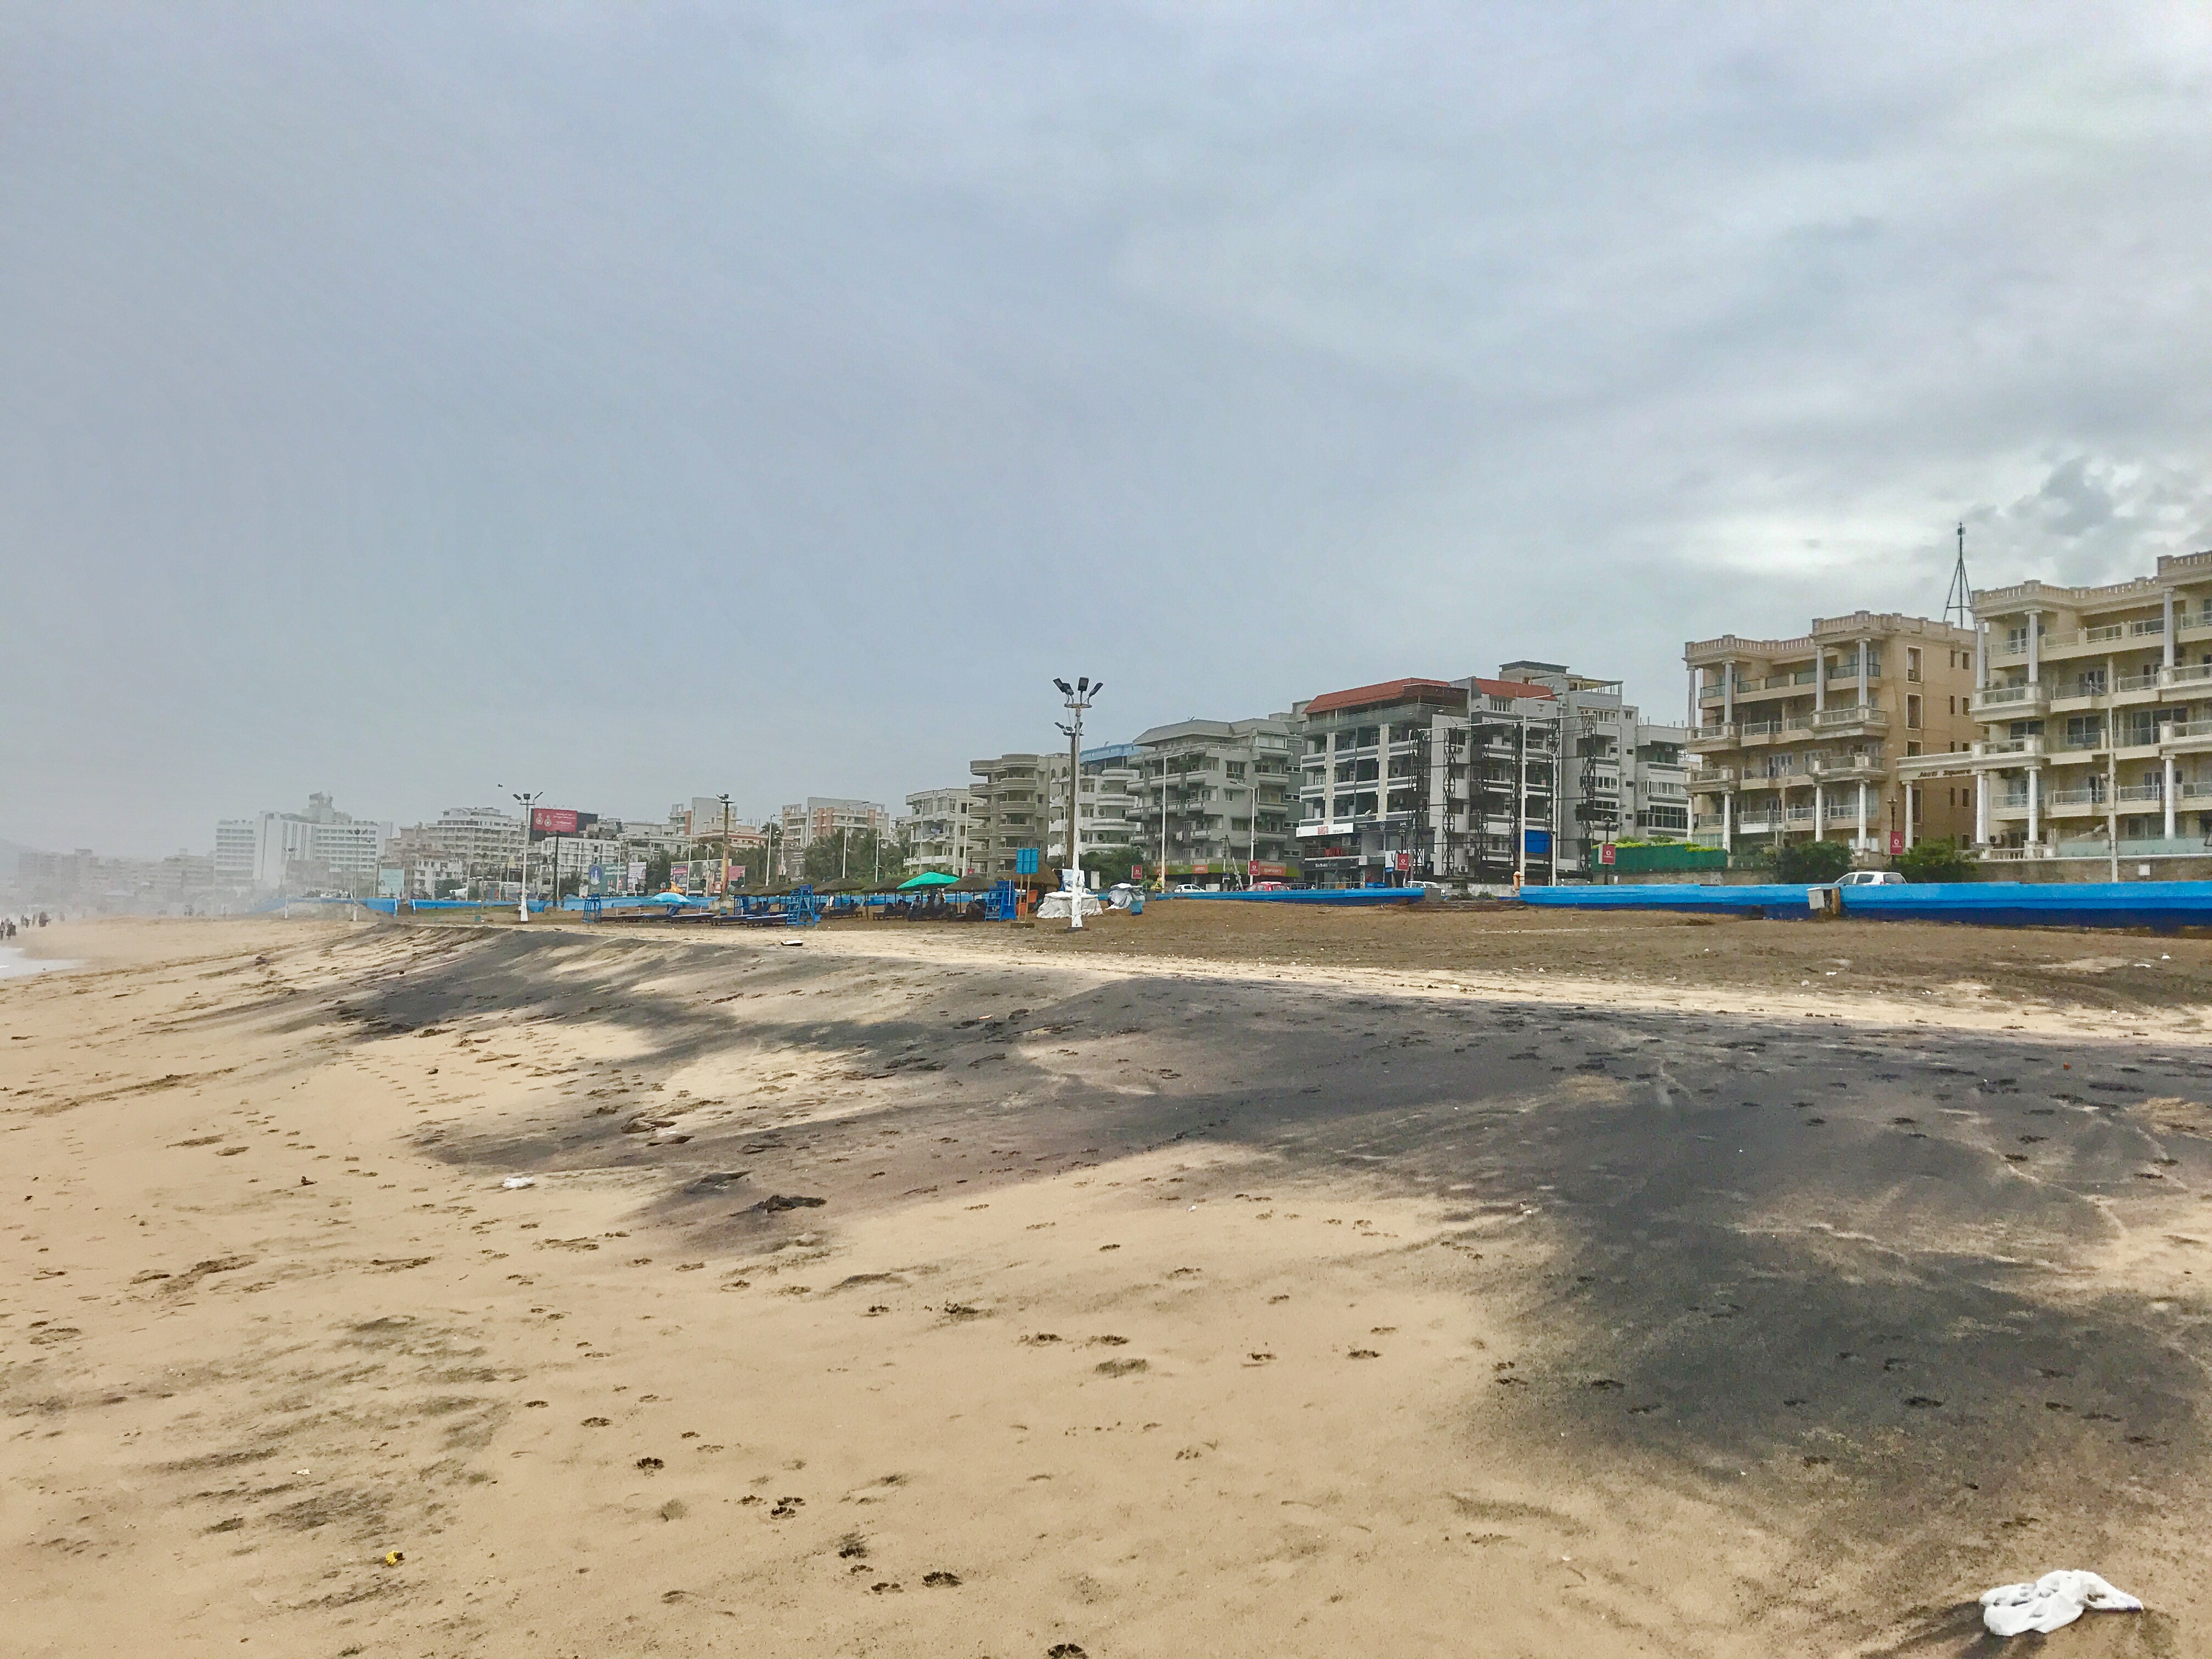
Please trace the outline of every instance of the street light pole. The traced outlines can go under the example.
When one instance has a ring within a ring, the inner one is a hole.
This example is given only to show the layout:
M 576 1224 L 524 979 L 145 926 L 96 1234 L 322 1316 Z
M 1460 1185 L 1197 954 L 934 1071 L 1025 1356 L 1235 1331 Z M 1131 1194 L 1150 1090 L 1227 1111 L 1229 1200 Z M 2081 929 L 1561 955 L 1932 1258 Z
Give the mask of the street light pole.
M 536 801 L 542 797 L 544 790 L 528 793 L 513 792 L 513 798 L 522 806 L 524 837 L 522 847 L 518 911 L 518 922 L 526 924 L 528 921 L 528 848 Z
M 1085 676 L 1071 687 L 1066 680 L 1056 679 L 1054 684 L 1063 695 L 1065 706 L 1070 710 L 1071 720 L 1059 727 L 1070 739 L 1070 758 L 1067 804 L 1068 816 L 1066 863 L 1063 873 L 1063 886 L 1069 893 L 1071 931 L 1082 928 L 1081 905 L 1084 890 L 1079 857 L 1079 816 L 1080 781 L 1080 744 L 1084 713 L 1103 687 L 1103 680 L 1095 684 Z
M 732 831 L 732 797 L 726 793 L 716 797 L 721 805 L 723 819 L 722 853 L 720 893 L 725 908 L 728 908 L 730 895 L 731 842 Z

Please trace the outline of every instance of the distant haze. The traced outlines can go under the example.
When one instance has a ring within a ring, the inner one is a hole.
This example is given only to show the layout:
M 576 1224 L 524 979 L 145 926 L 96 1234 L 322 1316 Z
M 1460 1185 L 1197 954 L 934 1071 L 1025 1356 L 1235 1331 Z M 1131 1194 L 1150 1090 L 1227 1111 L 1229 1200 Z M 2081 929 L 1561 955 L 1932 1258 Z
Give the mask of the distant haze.
M 1815 611 L 1939 609 L 1961 515 L 1977 580 L 2113 579 L 2212 539 L 2212 15 L 2200 7 L 1254 6 L 106 5 L 0 7 L 0 836 L 143 854 L 210 846 L 215 819 L 333 793 L 342 810 L 404 822 L 528 787 L 565 805 L 631 815 L 727 789 L 751 812 L 809 793 L 884 799 L 964 778 L 969 757 L 1057 743 L 1053 674 L 1103 676 L 1100 741 L 1177 717 L 1261 714 L 1321 690 L 1404 674 L 1459 676 L 1528 655 L 1614 675 L 1664 716 L 1682 707 L 1681 641 L 1724 631 L 1798 633 Z

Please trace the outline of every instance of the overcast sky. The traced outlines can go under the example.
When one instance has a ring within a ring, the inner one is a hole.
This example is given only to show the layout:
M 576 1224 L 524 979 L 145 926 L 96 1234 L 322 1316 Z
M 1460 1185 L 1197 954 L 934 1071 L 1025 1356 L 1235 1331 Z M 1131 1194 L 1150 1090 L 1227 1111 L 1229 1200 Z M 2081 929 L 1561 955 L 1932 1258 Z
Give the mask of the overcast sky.
M 2212 16 L 2202 6 L 1128 5 L 59 5 L 7 0 L 0 39 L 0 837 L 137 854 L 210 847 L 215 821 L 331 793 L 356 814 L 410 821 L 519 787 L 614 815 L 727 789 L 754 811 L 808 793 L 883 798 L 964 779 L 970 757 L 1057 743 L 1053 674 L 1103 676 L 1098 740 L 1175 718 L 1260 714 L 1325 690 L 1405 674 L 1454 677 L 1531 655 L 1620 678 L 1655 714 L 1680 716 L 1686 638 L 1802 632 L 1814 613 L 1940 610 L 1960 517 L 1976 581 L 2114 580 L 2212 538 Z

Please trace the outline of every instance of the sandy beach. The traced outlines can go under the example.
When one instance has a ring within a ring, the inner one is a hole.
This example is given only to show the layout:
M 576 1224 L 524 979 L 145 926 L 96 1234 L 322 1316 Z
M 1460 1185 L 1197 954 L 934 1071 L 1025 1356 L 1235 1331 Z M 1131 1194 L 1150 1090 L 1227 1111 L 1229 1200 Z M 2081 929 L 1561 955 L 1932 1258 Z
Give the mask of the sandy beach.
M 2093 1614 L 2044 1644 L 2061 1655 L 2183 1654 L 2212 1647 L 2212 1577 L 2194 1545 L 2207 1504 L 2212 945 L 2194 940 L 1652 920 L 1577 936 L 1506 913 L 1256 919 L 1193 903 L 1087 930 L 830 928 L 785 936 L 269 921 L 82 923 L 22 941 L 68 969 L 0 981 L 0 1084 L 10 1221 L 0 1285 L 9 1647 L 29 1655 L 1937 1655 L 1984 1651 L 1975 1594 L 2057 1566 L 2088 1566 L 2145 1598 L 2144 1615 Z

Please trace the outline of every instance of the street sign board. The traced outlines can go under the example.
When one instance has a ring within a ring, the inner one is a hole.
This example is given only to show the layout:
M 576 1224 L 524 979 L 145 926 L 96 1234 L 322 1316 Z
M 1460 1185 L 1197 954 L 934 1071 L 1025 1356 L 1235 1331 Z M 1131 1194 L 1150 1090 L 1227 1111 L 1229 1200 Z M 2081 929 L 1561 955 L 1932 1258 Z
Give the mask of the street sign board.
M 1901 855 L 1905 849 L 1903 831 L 1899 830 L 1892 830 L 1889 835 L 1889 854 L 1893 857 Z
M 1016 850 L 1016 874 L 1020 875 L 1035 875 L 1040 872 L 1040 850 L 1034 848 L 1022 848 Z
M 1615 862 L 1615 848 L 1610 842 L 1601 846 L 1599 859 L 1600 863 L 1604 866 L 1613 866 Z

